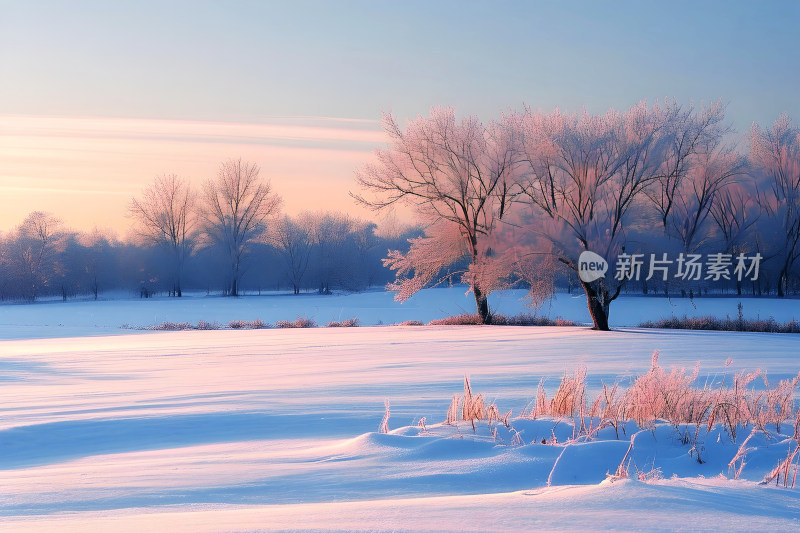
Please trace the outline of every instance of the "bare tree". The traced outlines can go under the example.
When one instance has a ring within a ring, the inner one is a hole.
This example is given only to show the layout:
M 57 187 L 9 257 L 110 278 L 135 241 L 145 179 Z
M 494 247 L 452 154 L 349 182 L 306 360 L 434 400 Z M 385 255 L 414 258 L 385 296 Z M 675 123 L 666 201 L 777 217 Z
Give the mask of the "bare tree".
M 22 290 L 20 295 L 31 300 L 35 300 L 43 288 L 47 287 L 51 280 L 55 257 L 58 245 L 63 236 L 62 224 L 61 220 L 48 213 L 37 211 L 29 214 L 17 229 L 15 237 L 11 240 L 8 252 L 12 271 L 18 279 Z
M 152 244 L 164 247 L 169 253 L 172 278 L 170 294 L 178 297 L 182 297 L 182 278 L 186 259 L 190 255 L 194 245 L 195 220 L 194 207 L 196 196 L 188 182 L 174 174 L 157 176 L 152 185 L 143 191 L 140 198 L 133 198 L 129 206 L 129 213 L 137 222 L 136 228 L 140 236 Z
M 281 202 L 279 197 L 271 191 L 270 183 L 259 178 L 260 168 L 255 164 L 231 159 L 222 164 L 216 178 L 205 183 L 203 189 L 203 204 L 204 232 L 210 242 L 220 245 L 227 252 L 229 263 L 229 272 L 226 292 L 232 296 L 238 296 L 241 277 L 243 273 L 243 260 L 251 244 L 265 231 L 267 218 L 277 213 Z
M 271 241 L 284 259 L 287 277 L 292 285 L 294 293 L 299 295 L 303 280 L 308 269 L 312 248 L 312 239 L 310 233 L 310 220 L 308 215 L 302 215 L 296 220 L 286 216 L 274 224 L 271 233 Z
M 110 276 L 110 271 L 114 271 L 111 251 L 113 247 L 112 232 L 95 227 L 91 232 L 78 235 L 77 240 L 83 249 L 82 258 L 83 273 L 88 283 L 88 288 L 92 294 L 94 299 L 98 299 L 101 285 L 109 285 L 108 280 Z M 62 290 L 62 298 L 65 299 L 66 295 Z M 180 287 L 176 295 L 180 296 Z
M 319 212 L 308 215 L 308 220 L 312 245 L 312 254 L 314 261 L 316 280 L 319 284 L 319 294 L 331 294 L 331 287 L 340 283 L 346 254 L 345 243 L 352 229 L 353 221 L 347 214 L 335 212 Z
M 742 180 L 728 185 L 721 190 L 711 208 L 711 215 L 721 235 L 724 251 L 728 253 L 741 253 L 758 251 L 752 247 L 753 241 L 750 237 L 750 231 L 759 219 L 760 213 L 758 202 L 758 193 L 752 180 Z
M 380 240 L 376 234 L 377 224 L 373 222 L 358 219 L 353 221 L 351 231 L 351 238 L 355 247 L 357 262 L 355 267 L 359 272 L 354 272 L 352 277 L 358 279 L 360 273 L 360 279 L 364 287 L 368 288 L 373 286 L 381 266 L 381 262 L 373 261 L 375 252 L 378 247 Z
M 679 241 L 683 252 L 692 252 L 704 244 L 711 235 L 709 224 L 714 220 L 709 218 L 716 204 L 722 201 L 722 194 L 727 185 L 743 172 L 745 159 L 730 149 L 725 148 L 697 155 L 684 175 L 679 179 L 668 178 L 672 185 L 667 189 L 659 182 L 661 195 L 655 196 L 659 201 L 654 202 L 666 235 Z
M 376 151 L 376 162 L 357 171 L 357 183 L 372 196 L 353 195 L 359 202 L 375 209 L 388 208 L 398 203 L 410 205 L 428 226 L 425 236 L 412 240 L 409 253 L 391 252 L 384 264 L 397 271 L 397 281 L 388 287 L 397 292 L 396 298 L 403 301 L 422 288 L 438 281 L 437 277 L 443 268 L 463 261 L 467 266 L 463 280 L 469 284 L 474 295 L 478 314 L 484 324 L 491 321 L 487 296 L 496 285 L 499 261 L 491 248 L 491 235 L 513 200 L 516 146 L 513 140 L 513 130 L 497 123 L 483 124 L 475 117 L 467 117 L 458 121 L 452 108 L 434 108 L 429 117 L 420 117 L 410 122 L 404 132 L 392 115 L 384 115 L 384 129 L 389 138 L 390 147 Z
M 710 214 L 719 232 L 722 241 L 723 251 L 734 255 L 743 254 L 752 255 L 763 252 L 761 240 L 755 228 L 761 214 L 758 202 L 758 193 L 755 182 L 750 175 L 729 184 L 720 191 L 713 203 Z M 742 280 L 736 280 L 737 294 L 742 295 Z M 753 289 L 754 296 L 756 285 L 754 280 Z
M 524 195 L 534 210 L 534 229 L 550 240 L 560 261 L 577 272 L 579 253 L 593 250 L 609 260 L 626 251 L 628 229 L 635 221 L 641 221 L 644 213 L 642 203 L 643 193 L 663 176 L 675 172 L 686 173 L 687 162 L 696 152 L 696 144 L 680 156 L 681 163 L 669 159 L 675 155 L 673 147 L 682 143 L 678 140 L 686 128 L 699 128 L 707 112 L 699 113 L 697 120 L 686 119 L 686 113 L 673 104 L 649 107 L 644 102 L 623 113 L 610 111 L 604 115 L 547 113 L 527 109 L 520 119 L 519 126 L 523 132 L 525 155 L 529 170 L 523 186 Z M 609 276 L 588 282 L 580 280 L 595 329 L 608 330 L 609 304 L 619 296 L 623 284 L 633 272 L 627 272 L 620 278 Z
M 751 131 L 751 149 L 750 156 L 754 166 L 765 178 L 760 187 L 759 202 L 765 217 L 773 222 L 773 235 L 774 249 L 771 255 L 778 261 L 778 296 L 783 297 L 786 293 L 789 276 L 800 255 L 800 130 L 792 125 L 788 116 L 784 114 L 776 120 L 771 129 L 762 131 L 755 123 Z
M 698 112 L 691 107 L 683 108 L 673 101 L 667 101 L 662 109 L 663 115 L 663 128 L 661 155 L 664 159 L 657 179 L 645 192 L 655 206 L 663 227 L 668 234 L 674 228 L 675 222 L 673 215 L 673 210 L 683 208 L 684 218 L 692 216 L 688 212 L 693 210 L 685 204 L 694 200 L 689 198 L 693 193 L 692 189 L 697 189 L 694 182 L 700 182 L 699 194 L 695 195 L 704 203 L 713 200 L 713 194 L 709 195 L 707 189 L 712 186 L 714 193 L 718 189 L 720 176 L 725 174 L 725 168 L 715 168 L 712 162 L 719 167 L 725 158 L 733 157 L 733 152 L 728 148 L 720 147 L 722 136 L 727 131 L 722 124 L 725 108 L 720 102 Z M 698 160 L 703 157 L 717 176 L 708 176 L 696 171 Z

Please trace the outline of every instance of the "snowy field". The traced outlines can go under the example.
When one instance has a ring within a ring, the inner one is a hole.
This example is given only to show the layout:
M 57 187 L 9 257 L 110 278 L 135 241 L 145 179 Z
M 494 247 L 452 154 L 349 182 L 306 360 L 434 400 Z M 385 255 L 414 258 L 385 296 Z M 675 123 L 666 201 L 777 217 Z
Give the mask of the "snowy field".
M 402 307 L 380 292 L 332 297 L 193 298 L 182 300 L 54 303 L 0 306 L 0 462 L 0 531 L 115 531 L 406 530 L 410 531 L 645 530 L 797 531 L 800 527 L 800 490 L 758 483 L 792 448 L 792 423 L 753 436 L 738 481 L 728 467 L 750 430 L 742 427 L 736 444 L 721 424 L 700 435 L 700 464 L 669 423 L 641 431 L 629 423 L 618 440 L 610 427 L 589 438 L 571 440 L 575 430 L 569 418 L 518 418 L 523 410 L 530 410 L 541 377 L 551 398 L 563 374 L 585 364 L 590 399 L 606 384 L 630 385 L 632 379 L 648 371 L 655 349 L 664 368 L 700 366 L 699 384 L 729 382 L 737 371 L 765 369 L 771 385 L 800 371 L 800 335 L 620 329 L 606 334 L 578 327 L 378 327 L 134 333 L 118 328 L 121 323 L 145 325 L 169 321 L 261 319 L 272 322 L 305 314 L 320 323 L 357 316 L 366 324 L 430 319 L 471 310 L 462 290 L 426 291 Z M 511 409 L 510 428 L 498 422 L 443 424 L 453 395 L 462 393 L 466 373 L 474 390 L 504 413 Z M 612 310 L 624 326 L 664 313 L 689 314 L 684 302 L 624 297 Z M 743 300 L 745 315 L 788 319 L 799 315 L 797 300 Z M 692 314 L 735 314 L 737 299 L 696 299 Z M 629 459 L 648 479 L 607 480 L 630 450 Z M 581 301 L 561 295 L 549 311 L 578 321 Z M 525 309 L 515 293 L 504 293 L 491 302 L 497 311 L 512 314 Z M 386 399 L 390 403 L 389 434 L 379 433 Z
M 179 299 L 163 297 L 151 299 L 129 298 L 99 300 L 59 301 L 0 305 L 0 339 L 15 339 L 117 334 L 130 332 L 120 326 L 144 327 L 169 322 L 188 322 L 194 324 L 201 320 L 226 324 L 233 320 L 249 320 L 260 319 L 271 324 L 279 320 L 293 320 L 301 316 L 313 319 L 320 325 L 357 317 L 363 325 L 389 325 L 411 320 L 428 321 L 458 314 L 475 313 L 474 297 L 463 287 L 424 290 L 405 303 L 394 302 L 392 293 L 380 290 L 333 296 L 310 294 L 293 295 L 283 294 L 250 295 L 235 299 L 201 294 L 185 296 Z M 737 316 L 737 303 L 742 302 L 744 316 L 748 318 L 775 318 L 779 323 L 800 317 L 800 299 L 718 297 L 678 298 L 647 297 L 623 295 L 611 307 L 610 323 L 612 327 L 632 327 L 648 319 L 689 316 Z M 579 324 L 592 324 L 583 294 L 558 294 L 535 311 L 526 305 L 525 292 L 512 290 L 492 293 L 489 299 L 492 312 L 510 315 L 533 313 L 553 318 L 561 317 Z

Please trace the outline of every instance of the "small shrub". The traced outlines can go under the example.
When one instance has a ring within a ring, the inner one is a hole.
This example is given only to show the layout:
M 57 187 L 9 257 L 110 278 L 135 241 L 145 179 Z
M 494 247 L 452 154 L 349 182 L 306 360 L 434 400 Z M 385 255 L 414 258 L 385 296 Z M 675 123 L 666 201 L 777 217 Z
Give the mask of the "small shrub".
M 470 381 L 468 376 L 465 376 L 464 387 L 464 396 L 462 404 L 462 420 L 469 421 L 472 423 L 473 430 L 475 430 L 475 420 L 487 419 L 487 414 L 482 393 L 475 396 L 472 392 Z
M 509 317 L 502 315 L 493 315 L 492 320 L 492 325 L 523 326 L 575 326 L 575 322 L 558 317 L 554 319 L 547 317 L 542 317 L 525 314 L 519 314 Z
M 579 413 L 583 419 L 586 401 L 585 396 L 586 372 L 586 367 L 580 365 L 571 377 L 565 373 L 553 398 L 551 401 L 550 414 L 554 416 L 569 416 L 574 417 Z
M 448 317 L 440 319 L 436 319 L 429 322 L 428 325 L 435 326 L 446 325 L 444 326 L 457 325 L 480 325 L 481 321 L 480 316 L 476 314 L 464 314 L 460 315 Z
M 398 324 L 400 326 L 423 326 L 424 324 L 423 322 L 416 320 L 407 320 L 409 321 L 405 321 Z
M 311 328 L 316 327 L 316 322 L 310 319 L 303 317 L 299 317 L 294 321 L 286 321 L 284 320 L 276 322 L 276 327 L 281 328 Z
M 251 321 L 233 320 L 227 325 L 232 329 L 264 329 L 269 327 L 269 324 L 260 319 L 256 319 Z
M 193 329 L 193 327 L 190 323 L 186 322 L 175 322 L 166 321 L 159 324 L 149 326 L 143 329 L 153 331 L 180 331 Z
M 491 315 L 491 325 L 508 326 L 576 326 L 574 322 L 559 317 L 555 319 L 551 319 L 547 317 L 540 317 L 524 314 L 520 314 L 509 317 L 499 314 Z M 463 314 L 430 321 L 427 325 L 480 325 L 481 323 L 479 315 L 475 314 Z M 404 323 L 400 325 L 415 325 Z
M 326 327 L 359 327 L 359 320 L 356 318 L 351 318 L 343 321 L 332 321 L 328 323 Z
M 209 322 L 204 320 L 200 320 L 197 324 L 196 329 L 201 330 L 218 330 L 222 327 L 219 323 L 215 321 L 213 322 Z
M 264 329 L 269 328 L 269 324 L 260 319 L 256 319 L 249 322 L 249 328 L 252 329 Z
M 646 328 L 677 329 L 720 331 L 768 332 L 771 333 L 800 333 L 800 322 L 796 319 L 783 323 L 779 323 L 772 316 L 768 319 L 745 319 L 741 314 L 741 308 L 737 317 L 733 319 L 729 317 L 722 319 L 713 316 L 693 317 L 670 317 L 652 321 L 641 322 L 637 327 Z

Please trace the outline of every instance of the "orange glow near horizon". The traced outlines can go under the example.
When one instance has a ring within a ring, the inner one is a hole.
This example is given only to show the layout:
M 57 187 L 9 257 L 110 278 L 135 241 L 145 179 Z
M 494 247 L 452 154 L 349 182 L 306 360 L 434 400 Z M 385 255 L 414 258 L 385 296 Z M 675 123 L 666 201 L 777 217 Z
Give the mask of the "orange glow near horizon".
M 189 180 L 196 187 L 215 176 L 221 162 L 229 158 L 241 158 L 259 164 L 262 177 L 270 180 L 274 191 L 283 198 L 283 213 L 292 214 L 305 210 L 344 211 L 358 216 L 375 218 L 368 212 L 354 203 L 347 193 L 354 188 L 353 172 L 370 159 L 372 150 L 384 140 L 378 122 L 314 117 L 276 119 L 269 123 L 242 123 L 139 119 L 22 116 L 6 115 L 0 117 L 0 231 L 9 232 L 32 211 L 47 211 L 62 219 L 68 228 L 89 232 L 93 227 L 108 228 L 123 236 L 129 233 L 131 222 L 126 216 L 128 202 L 158 175 L 174 173 Z

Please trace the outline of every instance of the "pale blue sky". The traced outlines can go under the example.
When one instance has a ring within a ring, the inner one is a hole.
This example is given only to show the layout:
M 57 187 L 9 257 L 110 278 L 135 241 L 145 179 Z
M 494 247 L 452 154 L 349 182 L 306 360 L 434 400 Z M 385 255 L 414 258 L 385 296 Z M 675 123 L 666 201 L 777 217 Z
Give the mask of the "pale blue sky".
M 391 110 L 401 119 L 427 113 L 432 105 L 453 105 L 459 114 L 476 114 L 487 120 L 524 104 L 541 109 L 589 110 L 624 109 L 644 99 L 676 98 L 681 103 L 705 104 L 720 99 L 728 104 L 728 122 L 742 134 L 755 121 L 767 126 L 783 111 L 800 122 L 800 2 L 702 2 L 694 1 L 556 2 L 202 1 L 77 1 L 0 0 L 0 231 L 9 228 L 33 209 L 49 209 L 80 228 L 96 222 L 122 229 L 125 203 L 158 173 L 175 172 L 197 182 L 212 176 L 224 157 L 253 158 L 283 196 L 288 213 L 310 208 L 351 209 L 352 172 L 370 157 L 381 112 Z M 64 198 L 65 190 L 102 196 L 94 211 Z M 216 128 L 215 122 L 265 124 L 254 138 L 245 127 Z M 122 121 L 85 122 L 70 117 L 149 119 L 135 124 Z M 328 121 L 295 117 L 333 117 L 360 121 Z M 59 120 L 46 124 L 31 116 L 58 116 Z M 218 130 L 236 132 L 229 137 L 204 133 Z M 177 124 L 167 119 L 198 121 L 196 126 Z M 130 141 L 129 128 L 136 128 L 136 143 Z
M 534 107 L 602 110 L 666 96 L 699 103 L 721 98 L 729 103 L 729 116 L 739 129 L 746 129 L 751 121 L 769 122 L 783 110 L 798 115 L 800 78 L 800 2 L 329 2 L 89 1 L 63 2 L 29 0 L 0 2 L 0 113 L 43 114 L 256 121 L 271 116 L 332 116 L 376 119 L 382 110 L 391 109 L 401 116 L 414 116 L 437 104 L 454 105 L 462 113 L 476 113 L 486 118 L 524 102 Z

